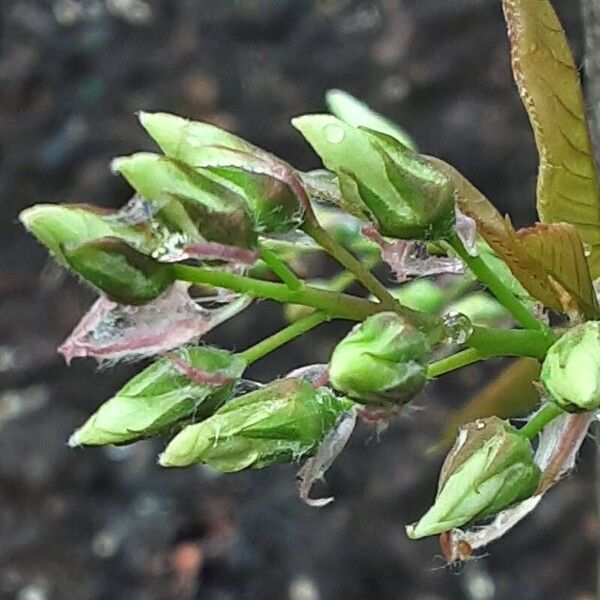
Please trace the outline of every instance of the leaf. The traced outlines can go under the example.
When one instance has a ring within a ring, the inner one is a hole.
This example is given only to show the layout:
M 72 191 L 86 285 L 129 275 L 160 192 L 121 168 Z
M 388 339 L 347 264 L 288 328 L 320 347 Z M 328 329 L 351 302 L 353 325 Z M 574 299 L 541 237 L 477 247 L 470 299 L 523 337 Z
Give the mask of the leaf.
M 593 279 L 600 275 L 600 202 L 597 176 L 581 87 L 578 72 L 563 29 L 549 0 L 502 0 L 509 34 L 514 78 L 533 129 L 540 159 L 537 187 L 537 207 L 541 222 L 547 223 L 566 222 L 575 226 L 582 240 L 592 248 L 588 261 Z
M 548 274 L 540 262 L 533 258 L 519 242 L 511 223 L 503 217 L 487 198 L 458 171 L 450 165 L 439 159 L 432 157 L 427 158 L 447 175 L 455 185 L 457 206 L 462 213 L 475 220 L 479 233 L 489 245 L 507 264 L 515 277 L 532 296 L 556 312 L 562 312 L 563 308 L 557 293 L 548 278 Z
M 555 224 L 541 224 L 517 231 L 517 235 L 519 242 L 533 257 L 539 261 L 542 265 L 571 296 L 578 310 L 588 318 L 599 317 L 600 311 L 587 264 L 584 249 L 576 228 L 572 225 L 563 222 Z
M 531 411 L 539 401 L 539 395 L 532 382 L 538 378 L 540 371 L 540 365 L 537 360 L 530 358 L 523 358 L 514 362 L 504 370 L 490 383 L 476 394 L 461 408 L 452 415 L 436 448 L 440 450 L 446 449 L 451 446 L 461 425 L 474 421 L 479 418 L 494 416 L 506 418 L 524 415 Z

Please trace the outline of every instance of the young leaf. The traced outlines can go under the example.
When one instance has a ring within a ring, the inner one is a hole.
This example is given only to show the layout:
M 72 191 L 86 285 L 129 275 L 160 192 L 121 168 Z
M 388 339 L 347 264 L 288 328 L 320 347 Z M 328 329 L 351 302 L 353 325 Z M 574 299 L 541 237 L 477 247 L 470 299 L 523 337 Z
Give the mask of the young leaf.
M 572 225 L 563 222 L 555 224 L 541 224 L 517 231 L 517 235 L 520 245 L 524 247 L 530 255 L 540 262 L 547 271 L 569 294 L 574 302 L 578 311 L 589 318 L 599 317 L 600 311 L 587 264 L 584 249 L 576 228 Z
M 514 78 L 533 129 L 540 159 L 537 188 L 537 206 L 540 219 L 545 223 L 568 222 L 576 227 L 583 241 L 592 248 L 588 260 L 592 277 L 600 276 L 600 199 L 597 176 L 585 111 L 585 105 L 577 69 L 562 26 L 549 0 L 502 0 L 509 34 Z

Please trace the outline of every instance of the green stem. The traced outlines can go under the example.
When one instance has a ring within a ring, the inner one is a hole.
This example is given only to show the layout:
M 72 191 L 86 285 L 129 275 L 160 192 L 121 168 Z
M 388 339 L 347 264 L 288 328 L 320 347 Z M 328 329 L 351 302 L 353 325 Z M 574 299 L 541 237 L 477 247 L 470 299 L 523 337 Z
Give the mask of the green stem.
M 260 256 L 269 268 L 292 290 L 297 290 L 302 287 L 303 283 L 289 267 L 273 252 L 264 246 L 260 246 Z
M 285 284 L 265 281 L 235 274 L 228 272 L 173 263 L 171 267 L 174 278 L 196 284 L 206 284 L 257 297 L 274 300 L 283 303 L 293 303 L 309 306 L 323 311 L 330 317 L 336 317 L 359 321 L 363 321 L 369 316 L 381 311 L 381 306 L 367 300 L 346 294 L 337 293 L 306 286 L 296 290 L 292 290 Z
M 312 329 L 323 322 L 328 320 L 328 316 L 322 311 L 317 311 L 296 321 L 278 332 L 270 336 L 253 346 L 237 354 L 249 365 L 283 345 Z
M 531 418 L 520 430 L 520 432 L 531 440 L 535 438 L 544 427 L 554 419 L 564 413 L 564 411 L 554 403 L 547 403 L 535 414 Z
M 469 348 L 430 364 L 428 370 L 428 377 L 433 378 L 448 372 L 453 371 L 478 361 L 493 357 L 512 356 L 522 356 L 536 358 L 542 361 L 551 343 L 545 334 L 539 331 L 523 330 L 509 330 L 489 328 L 474 327 L 473 332 L 466 342 Z
M 453 371 L 484 359 L 475 348 L 469 348 L 429 364 L 428 368 L 427 377 L 430 379 L 437 377 L 448 372 Z
M 382 306 L 389 310 L 397 311 L 399 304 L 380 281 L 358 260 L 317 223 L 308 218 L 303 227 L 304 231 L 317 242 L 320 246 L 343 266 L 347 270 L 352 272 L 358 281 L 381 302 Z
M 495 356 L 526 356 L 543 360 L 552 343 L 545 334 L 539 331 L 502 329 L 479 327 L 474 327 L 471 336 L 467 339 L 466 345 L 477 350 L 483 358 Z
M 555 338 L 550 328 L 536 318 L 513 294 L 497 277 L 479 256 L 473 256 L 469 255 L 459 237 L 454 233 L 448 242 L 452 248 L 467 265 L 476 276 L 482 284 L 486 286 L 494 295 L 498 300 L 524 328 L 538 330 L 543 332 L 551 339 Z

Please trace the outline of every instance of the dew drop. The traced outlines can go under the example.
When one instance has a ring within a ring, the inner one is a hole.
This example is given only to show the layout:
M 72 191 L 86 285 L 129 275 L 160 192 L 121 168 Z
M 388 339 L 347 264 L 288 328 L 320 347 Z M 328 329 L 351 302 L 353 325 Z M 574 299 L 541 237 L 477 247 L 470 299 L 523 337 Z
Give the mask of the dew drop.
M 473 331 L 473 327 L 471 322 L 467 316 L 458 312 L 447 312 L 442 318 L 442 325 L 445 335 L 445 342 L 448 344 L 464 344 L 471 335 Z
M 583 249 L 584 255 L 585 257 L 589 257 L 592 253 L 592 248 L 591 244 L 587 243 L 583 243 Z
M 330 124 L 325 127 L 324 132 L 325 137 L 328 142 L 333 144 L 337 144 L 342 142 L 345 136 L 344 130 L 342 126 L 335 124 Z

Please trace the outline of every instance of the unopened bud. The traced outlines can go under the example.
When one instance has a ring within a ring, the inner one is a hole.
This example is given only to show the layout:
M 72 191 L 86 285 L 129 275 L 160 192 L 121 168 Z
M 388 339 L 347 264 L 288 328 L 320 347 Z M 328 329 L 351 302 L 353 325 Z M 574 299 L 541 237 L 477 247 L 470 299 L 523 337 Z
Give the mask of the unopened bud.
M 259 469 L 275 463 L 292 461 L 314 451 L 330 429 L 334 426 L 339 415 L 354 405 L 348 400 L 336 398 L 333 393 L 325 388 L 316 389 L 304 380 L 291 378 L 273 382 L 255 391 L 239 397 L 227 403 L 212 416 L 201 423 L 187 426 L 171 441 L 160 458 L 160 464 L 167 467 L 180 467 L 202 462 L 220 472 L 233 472 L 248 468 Z
M 330 362 L 330 381 L 334 388 L 354 399 L 365 402 L 380 403 L 403 403 L 415 396 L 424 386 L 427 378 L 428 346 L 427 337 L 402 317 L 392 312 L 384 312 L 369 317 L 362 323 L 356 326 L 334 349 Z
M 210 415 L 232 395 L 235 383 L 243 373 L 245 364 L 243 360 L 225 351 L 208 347 L 188 347 L 176 351 L 170 356 L 160 359 L 133 378 L 113 397 L 104 403 L 69 440 L 70 446 L 91 445 L 124 444 L 162 433 L 189 417 L 200 419 Z
M 337 173 L 346 204 L 351 208 L 353 213 L 361 213 L 375 224 L 383 235 L 397 238 L 434 240 L 447 238 L 453 233 L 455 224 L 454 189 L 452 182 L 420 155 L 389 135 L 362 127 L 356 128 L 330 115 L 307 115 L 296 118 L 292 122 L 320 156 L 326 168 Z
M 153 300 L 165 291 L 173 281 L 170 266 L 162 263 L 138 251 L 119 239 L 106 237 L 72 247 L 64 246 L 62 250 L 70 267 L 92 285 L 118 303 L 132 305 L 143 305 Z
M 540 380 L 552 400 L 562 408 L 570 412 L 589 411 L 600 409 L 600 322 L 590 320 L 567 331 L 549 350 L 543 363 L 540 376 Z
M 19 218 L 28 231 L 47 247 L 52 256 L 61 264 L 66 265 L 66 260 L 63 254 L 62 246 L 77 245 L 107 236 L 118 237 L 137 246 L 142 246 L 148 242 L 141 231 L 118 222 L 114 219 L 111 211 L 84 205 L 65 205 L 39 204 L 26 209 L 20 213 Z
M 302 222 L 303 210 L 295 193 L 278 175 L 278 168 L 292 169 L 280 160 L 240 138 L 228 132 L 206 123 L 192 121 L 167 113 L 142 113 L 139 118 L 141 123 L 167 156 L 199 172 L 209 173 L 242 195 L 259 231 L 284 232 L 296 227 Z
M 495 416 L 485 419 L 480 419 L 461 428 L 454 446 L 448 455 L 441 471 L 437 496 L 433 505 L 417 523 L 407 526 L 407 535 L 414 539 L 442 533 L 495 514 L 508 507 L 533 495 L 539 484 L 541 473 L 535 462 L 530 441 L 516 429 Z

